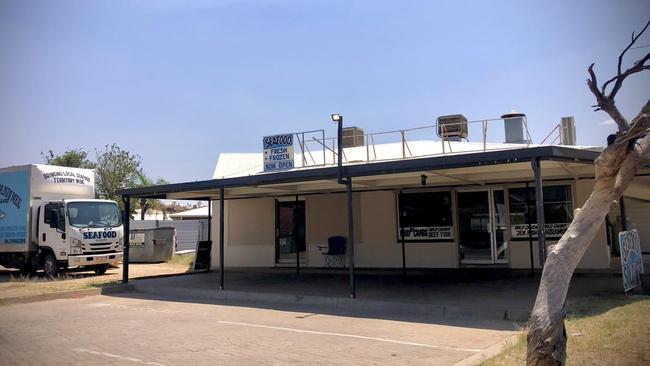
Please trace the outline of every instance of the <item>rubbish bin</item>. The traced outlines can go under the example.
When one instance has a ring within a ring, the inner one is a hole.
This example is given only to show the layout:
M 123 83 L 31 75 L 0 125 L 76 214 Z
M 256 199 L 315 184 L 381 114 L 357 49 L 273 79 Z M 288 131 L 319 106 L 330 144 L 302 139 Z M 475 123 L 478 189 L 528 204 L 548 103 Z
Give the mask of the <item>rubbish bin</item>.
M 148 263 L 165 262 L 170 261 L 174 253 L 175 233 L 175 228 L 171 227 L 157 227 L 159 228 L 141 229 L 135 229 L 130 231 L 130 238 L 129 261 L 137 263 Z

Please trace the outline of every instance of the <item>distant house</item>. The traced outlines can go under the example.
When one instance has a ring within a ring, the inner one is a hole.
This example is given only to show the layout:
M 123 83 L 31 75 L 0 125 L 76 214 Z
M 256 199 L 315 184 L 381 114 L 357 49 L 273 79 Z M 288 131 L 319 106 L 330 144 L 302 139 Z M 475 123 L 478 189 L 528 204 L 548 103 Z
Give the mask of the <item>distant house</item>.
M 208 206 L 204 206 L 206 207 L 201 207 L 177 213 L 169 214 L 168 217 L 173 220 L 195 220 L 208 219 Z
M 144 220 L 170 220 L 169 215 L 166 215 L 166 214 L 159 210 L 150 209 L 146 211 L 145 215 Z M 134 214 L 132 220 L 142 220 L 141 211 L 138 207 L 138 209 L 136 209 Z

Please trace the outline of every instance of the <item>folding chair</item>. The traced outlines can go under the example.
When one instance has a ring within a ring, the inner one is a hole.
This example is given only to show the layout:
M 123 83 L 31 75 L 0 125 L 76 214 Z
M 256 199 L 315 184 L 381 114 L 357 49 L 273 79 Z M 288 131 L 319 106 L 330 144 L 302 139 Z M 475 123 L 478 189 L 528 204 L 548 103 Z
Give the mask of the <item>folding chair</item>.
M 344 237 L 340 236 L 333 236 L 328 238 L 328 246 L 319 246 L 317 247 L 321 254 L 323 255 L 324 259 L 325 266 L 329 268 L 338 267 L 345 268 L 345 253 L 346 247 L 345 243 L 346 241 Z

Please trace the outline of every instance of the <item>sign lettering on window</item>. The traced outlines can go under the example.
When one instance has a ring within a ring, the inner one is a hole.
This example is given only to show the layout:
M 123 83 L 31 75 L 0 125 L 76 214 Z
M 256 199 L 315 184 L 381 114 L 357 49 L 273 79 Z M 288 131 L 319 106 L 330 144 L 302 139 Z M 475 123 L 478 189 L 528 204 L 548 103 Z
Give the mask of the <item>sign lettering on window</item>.
M 546 230 L 545 237 L 550 238 L 560 238 L 564 233 L 568 227 L 570 223 L 549 223 L 545 224 Z M 529 235 L 528 224 L 518 224 L 516 225 L 511 225 L 511 235 L 512 239 L 528 239 Z M 537 238 L 537 224 L 535 223 L 530 225 L 533 238 Z
M 451 239 L 453 238 L 452 231 L 452 226 L 432 226 L 430 227 L 405 227 L 401 229 L 401 234 L 405 240 L 440 240 Z

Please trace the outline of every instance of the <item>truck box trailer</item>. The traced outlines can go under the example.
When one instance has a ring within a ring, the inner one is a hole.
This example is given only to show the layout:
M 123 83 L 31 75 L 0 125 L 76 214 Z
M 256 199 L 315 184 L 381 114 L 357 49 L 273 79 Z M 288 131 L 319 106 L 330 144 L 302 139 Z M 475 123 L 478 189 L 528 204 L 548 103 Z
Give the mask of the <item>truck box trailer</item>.
M 89 267 L 99 274 L 105 272 L 110 264 L 115 264 L 122 260 L 123 233 L 121 215 L 118 205 L 114 201 L 95 199 L 94 183 L 95 182 L 94 170 L 33 164 L 0 169 L 0 265 L 9 268 L 17 268 L 24 272 L 31 272 L 42 268 L 49 277 L 56 275 L 60 269 L 71 267 Z

